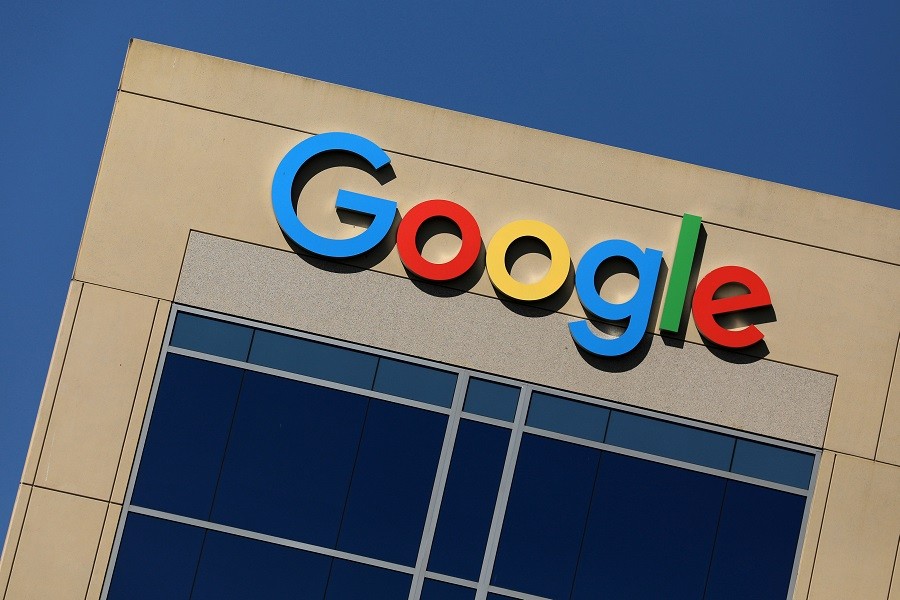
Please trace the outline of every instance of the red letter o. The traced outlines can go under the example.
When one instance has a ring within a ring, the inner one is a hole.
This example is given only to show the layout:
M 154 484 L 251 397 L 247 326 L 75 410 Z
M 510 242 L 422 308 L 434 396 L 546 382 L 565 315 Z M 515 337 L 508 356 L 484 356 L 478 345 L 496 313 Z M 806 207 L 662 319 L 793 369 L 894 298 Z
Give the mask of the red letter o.
M 447 200 L 435 199 L 422 202 L 409 210 L 400 223 L 397 233 L 397 249 L 403 263 L 413 273 L 423 278 L 435 281 L 446 281 L 459 277 L 471 268 L 477 259 L 481 248 L 480 230 L 475 219 L 464 207 Z M 420 227 L 426 221 L 433 218 L 446 218 L 455 223 L 460 230 L 461 248 L 453 259 L 445 263 L 433 263 L 423 258 L 417 248 L 416 237 Z

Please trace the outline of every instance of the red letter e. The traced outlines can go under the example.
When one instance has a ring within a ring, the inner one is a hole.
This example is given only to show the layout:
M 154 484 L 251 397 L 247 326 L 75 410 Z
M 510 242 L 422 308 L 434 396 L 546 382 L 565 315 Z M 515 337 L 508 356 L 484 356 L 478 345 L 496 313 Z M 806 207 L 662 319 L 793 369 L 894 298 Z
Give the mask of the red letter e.
M 730 330 L 723 327 L 714 319 L 715 315 L 769 306 L 771 302 L 769 291 L 758 275 L 749 269 L 737 266 L 724 266 L 711 271 L 699 282 L 693 297 L 692 310 L 695 323 L 701 335 L 718 345 L 729 348 L 742 348 L 750 346 L 762 340 L 764 336 L 756 326 L 751 324 L 741 330 Z M 717 292 L 724 284 L 734 283 L 744 286 L 749 292 L 740 295 L 722 298 L 713 298 Z

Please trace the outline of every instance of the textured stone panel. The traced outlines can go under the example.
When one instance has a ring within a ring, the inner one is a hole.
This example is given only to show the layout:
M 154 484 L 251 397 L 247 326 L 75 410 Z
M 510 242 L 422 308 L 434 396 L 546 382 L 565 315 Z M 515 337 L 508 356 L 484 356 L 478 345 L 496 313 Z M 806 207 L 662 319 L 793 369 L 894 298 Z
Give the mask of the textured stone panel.
M 658 336 L 648 336 L 648 343 L 627 357 L 609 360 L 583 357 L 576 349 L 566 326 L 573 318 L 561 314 L 543 312 L 471 293 L 461 293 L 393 276 L 203 234 L 191 234 L 175 301 L 470 368 L 605 398 L 611 400 L 818 447 L 822 442 L 835 381 L 834 376 L 767 360 L 735 363 L 724 360 L 702 345 L 686 343 L 681 347 L 669 346 Z

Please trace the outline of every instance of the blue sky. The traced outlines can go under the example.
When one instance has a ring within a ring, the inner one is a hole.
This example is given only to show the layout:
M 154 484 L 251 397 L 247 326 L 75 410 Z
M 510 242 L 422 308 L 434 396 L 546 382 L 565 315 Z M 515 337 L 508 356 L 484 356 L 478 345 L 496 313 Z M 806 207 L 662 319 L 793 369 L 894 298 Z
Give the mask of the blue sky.
M 580 5 L 542 2 L 321 2 L 317 3 L 160 1 L 59 3 L 7 0 L 0 23 L 0 126 L 3 235 L 0 239 L 0 265 L 4 281 L 0 312 L 0 536 L 5 532 L 78 246 L 128 40 L 136 37 L 319 79 L 621 147 L 900 209 L 900 3 L 687 2 L 584 2 Z

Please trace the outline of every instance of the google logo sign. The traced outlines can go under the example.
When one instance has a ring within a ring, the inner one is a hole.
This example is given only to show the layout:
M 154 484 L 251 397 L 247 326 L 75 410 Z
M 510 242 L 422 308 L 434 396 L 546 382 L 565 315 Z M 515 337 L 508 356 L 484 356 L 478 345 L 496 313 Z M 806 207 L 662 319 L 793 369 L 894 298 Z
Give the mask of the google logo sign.
M 576 344 L 588 353 L 606 357 L 622 356 L 636 347 L 647 330 L 653 298 L 658 285 L 663 252 L 650 248 L 643 250 L 630 241 L 614 239 L 598 242 L 582 256 L 575 270 L 575 291 L 587 312 L 604 321 L 626 323 L 623 334 L 613 338 L 598 336 L 583 319 L 569 323 L 570 332 Z M 295 145 L 278 164 L 272 185 L 272 203 L 278 224 L 287 237 L 306 251 L 329 258 L 347 258 L 367 253 L 384 240 L 392 228 L 397 209 L 397 202 L 339 189 L 335 207 L 373 217 L 370 225 L 358 235 L 347 239 L 334 239 L 315 234 L 299 220 L 292 196 L 292 186 L 299 170 L 312 158 L 327 152 L 348 152 L 361 158 L 377 171 L 391 162 L 380 146 L 362 136 L 340 132 L 318 134 Z M 397 230 L 397 250 L 405 268 L 423 279 L 439 282 L 457 279 L 474 267 L 480 253 L 482 240 L 478 222 L 466 208 L 447 199 L 432 199 L 417 204 L 404 215 Z M 548 224 L 534 220 L 518 220 L 499 228 L 486 247 L 486 268 L 493 286 L 505 297 L 524 302 L 539 301 L 552 295 L 566 283 L 572 260 L 563 236 Z M 771 306 L 769 290 L 755 272 L 739 266 L 723 266 L 709 272 L 695 287 L 691 308 L 695 323 L 703 338 L 726 348 L 744 348 L 760 342 L 765 335 L 752 323 L 738 330 L 724 327 L 716 319 L 717 315 Z M 660 330 L 677 333 L 682 318 L 701 225 L 701 217 L 684 214 L 662 312 Z M 540 281 L 527 283 L 516 280 L 505 266 L 509 247 L 521 238 L 534 238 L 545 244 L 550 254 L 550 268 Z M 423 224 L 432 219 L 447 219 L 457 226 L 462 244 L 455 257 L 444 263 L 429 262 L 418 250 L 415 237 Z M 620 258 L 632 263 L 638 274 L 638 290 L 625 302 L 615 304 L 601 297 L 594 279 L 603 262 Z M 732 283 L 747 291 L 742 294 L 719 298 L 719 290 Z

